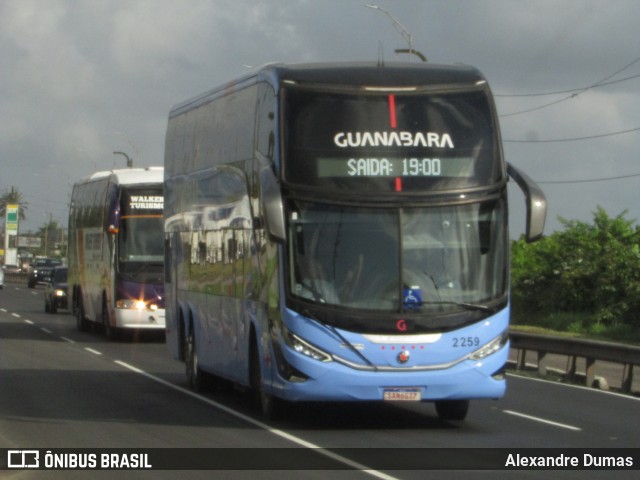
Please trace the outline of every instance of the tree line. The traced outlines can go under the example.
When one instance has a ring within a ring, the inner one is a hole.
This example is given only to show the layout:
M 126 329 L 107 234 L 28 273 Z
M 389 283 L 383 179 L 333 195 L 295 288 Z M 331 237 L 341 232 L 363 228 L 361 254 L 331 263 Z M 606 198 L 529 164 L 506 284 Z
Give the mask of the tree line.
M 636 341 L 640 341 L 640 229 L 633 220 L 626 219 L 627 211 L 611 218 L 603 208 L 598 207 L 593 216 L 593 225 L 583 222 L 560 219 L 563 229 L 543 238 L 539 242 L 529 244 L 522 238 L 511 243 L 512 318 L 515 324 L 535 325 L 552 329 Z
M 63 231 L 63 227 L 55 220 L 49 218 L 48 222 L 44 223 L 38 230 L 29 236 L 39 237 L 42 241 L 40 248 L 29 250 L 33 255 L 56 256 L 65 256 L 66 252 L 64 246 L 66 232 Z M 26 213 L 28 209 L 28 203 L 21 192 L 14 186 L 12 186 L 0 195 L 0 231 L 4 234 L 4 221 L 8 205 L 19 205 L 18 213 L 20 221 L 26 220 Z M 20 235 L 24 235 L 23 231 Z M 4 236 L 1 240 L 4 241 Z

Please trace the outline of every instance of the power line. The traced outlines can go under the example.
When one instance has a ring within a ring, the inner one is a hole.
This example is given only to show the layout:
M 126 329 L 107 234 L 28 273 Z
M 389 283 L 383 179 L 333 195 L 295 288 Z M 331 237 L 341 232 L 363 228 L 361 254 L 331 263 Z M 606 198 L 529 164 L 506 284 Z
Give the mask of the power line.
M 570 95 L 562 98 L 558 100 L 524 110 L 500 115 L 500 117 L 508 117 L 528 113 L 546 108 L 576 97 L 586 91 L 600 86 L 618 74 L 640 61 L 640 56 L 633 61 L 597 82 L 592 85 L 576 91 Z
M 636 74 L 631 76 L 620 79 L 596 84 L 590 87 L 586 87 L 576 88 L 566 90 L 550 92 L 538 92 L 534 93 L 514 94 L 494 94 L 494 97 L 506 98 L 527 97 L 549 96 L 569 93 L 580 92 L 584 91 L 590 88 L 595 88 L 602 87 L 638 78 L 640 77 L 640 74 Z
M 527 140 L 523 140 L 503 139 L 503 143 L 553 143 L 566 142 L 586 140 L 592 139 L 612 136 L 625 134 L 640 131 L 640 127 L 630 129 L 626 130 L 593 135 L 581 137 L 558 139 Z
M 635 174 L 631 174 L 622 176 L 609 177 L 605 177 L 592 179 L 574 180 L 556 181 L 536 181 L 536 183 L 541 184 L 567 184 L 590 183 L 626 179 L 636 177 L 640 177 L 640 172 Z
M 561 103 L 567 100 L 578 96 L 582 91 L 578 93 L 573 93 L 572 95 L 558 99 L 558 100 L 534 107 L 528 109 L 515 112 L 504 114 L 499 115 L 500 118 L 514 116 L 522 114 L 529 113 L 546 108 L 553 105 Z

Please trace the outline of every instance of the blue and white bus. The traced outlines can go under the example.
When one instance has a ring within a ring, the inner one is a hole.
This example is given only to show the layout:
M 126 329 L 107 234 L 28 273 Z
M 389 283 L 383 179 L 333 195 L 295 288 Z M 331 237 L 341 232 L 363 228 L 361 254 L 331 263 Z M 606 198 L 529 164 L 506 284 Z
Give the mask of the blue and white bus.
M 289 401 L 432 401 L 442 419 L 465 419 L 471 399 L 502 397 L 505 390 L 504 370 L 509 348 L 509 264 L 507 182 L 510 174 L 525 191 L 527 210 L 527 238 L 532 241 L 542 236 L 546 210 L 545 196 L 528 177 L 504 162 L 495 106 L 486 79 L 473 67 L 420 64 L 312 64 L 304 65 L 271 65 L 178 105 L 170 112 L 165 146 L 165 219 L 166 339 L 173 356 L 185 362 L 189 383 L 197 390 L 220 378 L 253 389 L 264 413 L 270 416 Z
M 69 215 L 68 286 L 72 311 L 76 318 L 78 329 L 84 331 L 91 325 L 101 325 L 109 338 L 116 337 L 119 331 L 146 330 L 164 331 L 165 325 L 164 313 L 163 190 L 163 167 L 146 167 L 97 172 L 74 185 Z

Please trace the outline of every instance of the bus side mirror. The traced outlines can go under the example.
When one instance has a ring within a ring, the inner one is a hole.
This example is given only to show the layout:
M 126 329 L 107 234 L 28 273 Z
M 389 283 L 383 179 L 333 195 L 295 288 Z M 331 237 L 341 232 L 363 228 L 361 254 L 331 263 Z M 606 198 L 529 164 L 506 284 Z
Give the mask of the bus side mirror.
M 546 216 L 547 205 L 546 198 L 544 194 L 537 184 L 521 171 L 507 162 L 507 172 L 516 182 L 525 195 L 526 207 L 526 237 L 527 242 L 533 242 L 541 238 L 543 233 Z
M 267 233 L 272 240 L 278 242 L 284 242 L 286 237 L 285 230 L 284 207 L 279 182 L 271 166 L 263 166 L 260 172 L 260 197 L 264 215 Z

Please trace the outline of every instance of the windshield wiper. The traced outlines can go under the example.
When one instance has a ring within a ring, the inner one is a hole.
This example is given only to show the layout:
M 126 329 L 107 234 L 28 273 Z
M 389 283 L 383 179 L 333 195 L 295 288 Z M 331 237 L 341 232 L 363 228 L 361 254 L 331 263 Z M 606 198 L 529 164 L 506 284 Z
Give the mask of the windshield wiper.
M 314 320 L 318 322 L 326 328 L 333 332 L 343 343 L 343 345 L 349 349 L 356 355 L 364 362 L 375 371 L 378 370 L 377 366 L 373 363 L 363 354 L 347 339 L 338 331 L 336 327 L 319 319 L 319 318 L 306 308 L 304 308 L 299 312 L 309 318 Z
M 332 325 L 326 324 L 322 324 L 331 330 L 343 343 L 346 346 L 370 367 L 375 371 L 378 370 L 377 366 L 373 363 L 363 354 L 347 339 L 337 330 L 337 328 Z
M 489 312 L 494 313 L 495 309 L 486 305 L 470 303 L 465 302 L 449 301 L 432 301 L 430 302 L 423 302 L 423 305 L 448 305 L 457 306 L 463 308 L 467 310 L 471 310 Z
M 150 267 L 154 267 L 162 269 L 163 264 L 158 262 L 136 262 L 141 264 L 136 266 L 135 270 L 129 271 L 123 268 L 126 263 L 132 264 L 135 262 L 123 262 L 121 261 L 119 265 L 119 272 L 123 275 L 129 278 L 134 278 L 140 274 L 145 273 L 149 271 Z M 148 273 L 155 274 L 161 272 L 157 272 L 153 271 Z

